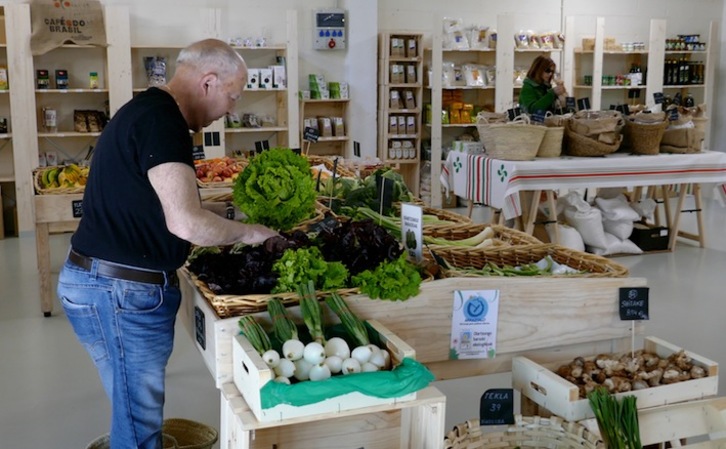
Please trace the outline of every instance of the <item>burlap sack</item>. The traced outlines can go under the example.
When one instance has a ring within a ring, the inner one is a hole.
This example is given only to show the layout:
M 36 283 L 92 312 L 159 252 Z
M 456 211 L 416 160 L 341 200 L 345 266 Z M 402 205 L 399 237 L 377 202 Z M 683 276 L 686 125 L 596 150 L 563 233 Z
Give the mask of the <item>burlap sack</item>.
M 31 0 L 30 4 L 32 32 L 31 37 L 31 51 L 34 56 L 41 55 L 66 43 L 103 46 L 107 45 L 102 4 L 97 0 L 74 0 L 70 1 L 62 0 Z
M 570 130 L 581 135 L 594 138 L 600 134 L 612 132 L 619 133 L 624 124 L 621 113 L 617 111 L 580 111 L 575 113 L 570 122 Z

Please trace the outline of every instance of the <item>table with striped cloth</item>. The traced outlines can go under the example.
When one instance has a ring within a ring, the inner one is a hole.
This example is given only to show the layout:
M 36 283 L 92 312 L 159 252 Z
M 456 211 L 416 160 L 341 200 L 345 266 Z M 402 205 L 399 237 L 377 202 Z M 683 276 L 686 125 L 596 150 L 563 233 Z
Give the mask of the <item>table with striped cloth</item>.
M 602 157 L 578 157 L 564 156 L 557 158 L 541 158 L 530 161 L 508 161 L 488 158 L 484 155 L 474 155 L 451 150 L 443 166 L 440 180 L 448 195 L 451 190 L 455 194 L 468 200 L 502 210 L 504 217 L 508 219 L 522 215 L 519 192 L 524 191 L 589 188 L 655 186 L 691 184 L 715 184 L 716 197 L 723 202 L 726 197 L 726 153 L 710 151 L 692 154 L 633 155 L 617 153 Z

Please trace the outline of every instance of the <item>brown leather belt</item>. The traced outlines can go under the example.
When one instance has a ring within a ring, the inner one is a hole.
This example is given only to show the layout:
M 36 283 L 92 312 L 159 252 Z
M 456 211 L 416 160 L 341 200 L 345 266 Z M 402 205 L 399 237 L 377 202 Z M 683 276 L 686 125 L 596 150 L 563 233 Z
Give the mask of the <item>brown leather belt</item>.
M 170 282 L 174 281 L 176 277 L 176 273 L 170 272 L 166 277 L 164 272 L 137 270 L 132 268 L 119 266 L 97 259 L 98 263 L 97 271 L 98 275 L 135 282 L 161 285 L 165 284 L 168 276 Z M 71 248 L 68 258 L 72 263 L 86 270 L 90 271 L 92 267 L 93 258 L 78 253 Z

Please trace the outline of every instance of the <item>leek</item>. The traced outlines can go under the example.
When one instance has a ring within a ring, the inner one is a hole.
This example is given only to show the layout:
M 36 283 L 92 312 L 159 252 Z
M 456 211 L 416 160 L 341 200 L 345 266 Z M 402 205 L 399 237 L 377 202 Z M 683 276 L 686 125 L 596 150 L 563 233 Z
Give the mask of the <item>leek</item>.
M 278 341 L 283 342 L 293 339 L 298 340 L 298 334 L 297 327 L 290 317 L 287 310 L 281 301 L 277 298 L 271 298 L 267 303 L 267 309 L 272 321 L 273 327 L 273 332 Z
M 331 296 L 327 297 L 325 301 L 334 313 L 340 318 L 341 322 L 357 346 L 364 346 L 370 344 L 368 333 L 364 322 L 352 312 L 347 304 L 339 294 L 333 293 Z
M 271 349 L 271 343 L 269 337 L 259 323 L 250 315 L 245 315 L 239 319 L 238 324 L 242 332 L 250 343 L 260 355 Z
M 300 297 L 300 306 L 303 320 L 310 333 L 313 340 L 323 345 L 325 344 L 324 334 L 322 328 L 322 311 L 316 295 L 313 281 L 310 281 L 306 284 L 302 284 L 298 286 L 298 293 Z

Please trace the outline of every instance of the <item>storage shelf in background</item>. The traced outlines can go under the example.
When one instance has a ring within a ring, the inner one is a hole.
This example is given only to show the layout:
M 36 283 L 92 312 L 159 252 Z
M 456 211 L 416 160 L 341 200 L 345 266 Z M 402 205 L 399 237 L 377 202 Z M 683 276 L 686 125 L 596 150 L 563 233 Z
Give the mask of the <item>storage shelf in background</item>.
M 476 49 L 442 49 L 442 52 L 451 52 L 453 53 L 458 52 L 467 53 L 472 52 L 491 53 L 495 53 L 496 51 L 495 49 L 487 48 L 478 48 Z M 431 52 L 433 48 L 425 48 L 425 51 Z
M 419 162 L 417 158 L 413 158 L 415 159 L 385 159 L 382 161 L 386 164 L 418 164 Z
M 390 88 L 414 89 L 421 88 L 423 84 L 419 83 L 398 83 L 392 84 L 394 83 L 386 85 Z
M 701 54 L 705 55 L 709 53 L 708 52 L 704 50 L 669 50 L 665 51 L 665 54 Z
M 417 62 L 421 60 L 421 57 L 408 57 L 394 56 L 390 56 L 389 59 L 390 62 Z
M 391 109 L 388 111 L 392 114 L 402 114 L 409 113 L 413 114 L 420 113 L 422 109 L 418 108 L 414 108 L 416 109 Z
M 419 137 L 419 135 L 417 134 L 387 134 L 387 138 L 390 139 L 415 139 Z
M 520 53 L 545 53 L 560 52 L 563 50 L 559 48 L 542 49 L 544 48 L 532 49 L 527 49 L 515 48 L 515 52 Z
M 604 53 L 602 54 L 609 55 L 646 55 L 650 52 L 647 50 L 630 51 L 614 50 L 607 50 L 602 52 Z
M 607 85 L 609 86 L 602 86 L 603 91 L 604 90 L 629 90 L 633 89 L 636 90 L 645 89 L 648 87 L 645 85 L 641 85 L 635 86 L 631 85 L 613 86 Z
M 345 103 L 350 101 L 350 99 L 305 99 L 300 101 L 303 103 L 308 104 L 315 104 L 336 103 Z
M 319 137 L 317 141 L 318 142 L 345 142 L 349 140 L 349 136 L 336 136 L 334 137 Z
M 664 85 L 663 88 L 666 89 L 679 89 L 698 88 L 704 88 L 707 86 L 704 84 L 685 84 L 683 85 Z
M 50 132 L 39 132 L 38 135 L 39 137 L 54 138 L 77 137 L 95 137 L 100 136 L 101 132 L 79 132 L 69 131 L 67 132 L 58 132 L 54 133 Z
M 12 133 L 2 133 L 4 134 L 0 134 L 0 139 L 8 139 L 12 138 Z
M 268 50 L 271 51 L 286 50 L 286 45 L 271 45 L 269 46 L 252 47 L 242 46 L 233 46 L 234 50 L 255 51 L 264 51 Z
M 278 126 L 266 126 L 268 127 L 248 128 L 243 127 L 241 128 L 224 128 L 225 133 L 253 133 L 276 132 L 281 132 L 288 131 L 288 127 Z
M 6 183 L 9 182 L 15 182 L 15 177 L 13 176 L 0 176 L 0 182 Z
M 36 94 L 60 94 L 83 93 L 108 93 L 110 89 L 104 88 L 95 89 L 85 88 L 71 88 L 67 89 L 35 89 Z
M 497 87 L 495 86 L 453 86 L 443 87 L 442 85 L 442 90 L 493 90 Z M 427 87 L 428 90 L 431 87 Z

